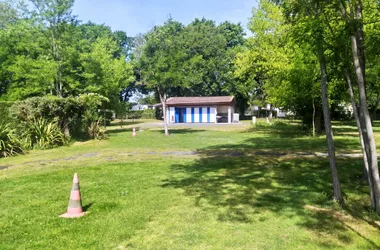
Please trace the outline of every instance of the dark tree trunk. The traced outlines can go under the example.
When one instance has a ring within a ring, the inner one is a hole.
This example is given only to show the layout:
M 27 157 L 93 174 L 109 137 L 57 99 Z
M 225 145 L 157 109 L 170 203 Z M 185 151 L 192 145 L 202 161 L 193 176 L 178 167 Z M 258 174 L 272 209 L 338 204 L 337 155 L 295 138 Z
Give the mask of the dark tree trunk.
M 71 121 L 70 122 L 70 118 L 66 117 L 67 118 L 64 118 L 60 121 L 58 125 L 59 125 L 60 129 L 63 131 L 64 135 L 68 138 L 70 137 L 70 129 L 69 125 Z
M 319 105 L 315 105 L 315 100 L 313 100 L 313 136 L 319 135 L 321 134 L 323 129 L 324 129 L 322 115 L 321 109 Z
M 316 112 L 314 99 L 312 100 L 313 110 L 312 125 L 312 134 L 314 138 L 316 135 L 316 122 L 315 120 Z
M 357 82 L 359 93 L 359 110 L 360 114 L 359 116 L 362 130 L 363 134 L 363 139 L 366 153 L 368 160 L 369 169 L 368 174 L 372 177 L 371 189 L 373 189 L 374 196 L 374 200 L 372 205 L 374 210 L 378 213 L 380 213 L 380 184 L 378 168 L 377 155 L 372 125 L 368 109 L 365 79 L 364 62 L 363 57 L 364 59 L 364 42 L 363 44 L 364 36 L 363 31 L 360 27 L 356 30 L 355 34 L 351 34 L 351 42 L 353 58 L 354 63 Z M 357 17 L 361 19 L 361 14 L 360 1 L 357 7 L 356 5 Z
M 321 134 L 323 129 L 324 129 L 322 115 L 322 111 L 320 105 L 316 105 L 315 110 L 315 126 L 316 134 L 320 135 Z
M 326 66 L 324 51 L 323 40 L 323 36 L 322 32 L 318 36 L 317 40 L 316 40 L 318 48 L 318 53 L 321 75 L 321 88 L 322 106 L 325 126 L 326 136 L 328 147 L 328 152 L 330 168 L 332 176 L 333 189 L 334 193 L 334 200 L 341 204 L 343 203 L 343 198 L 336 165 L 335 149 L 331 124 L 328 100 L 328 95 Z
M 370 181 L 369 184 L 372 191 L 371 200 L 373 209 L 378 213 L 380 213 L 380 184 L 376 148 L 372 125 L 368 109 L 365 78 L 365 56 L 364 37 L 362 11 L 362 4 L 361 0 L 359 0 L 350 4 L 350 12 L 348 13 L 343 1 L 340 5 L 340 10 L 343 18 L 349 26 L 351 32 L 350 36 L 353 61 L 359 94 L 359 112 L 358 116 L 360 121 L 360 126 L 363 137 L 363 142 L 368 164 L 368 173 Z
M 373 209 L 378 213 L 380 213 L 380 184 L 376 148 L 373 131 L 371 120 L 368 109 L 366 90 L 365 73 L 365 55 L 363 23 L 362 12 L 362 4 L 361 0 L 356 1 L 358 2 L 352 3 L 351 2 L 349 16 L 347 14 L 346 6 L 341 3 L 340 8 L 343 18 L 350 27 L 351 32 L 350 36 L 353 61 L 359 94 L 359 112 L 358 117 L 359 117 L 361 132 L 362 130 L 364 149 L 368 164 L 368 171 L 369 185 L 371 190 L 371 200 Z
M 64 129 L 64 134 L 68 139 L 70 136 L 70 131 L 68 126 L 67 125 Z
M 348 85 L 349 92 L 355 120 L 357 125 L 359 134 L 360 140 L 363 156 L 363 162 L 364 166 L 363 173 L 363 179 L 367 179 L 370 187 L 374 186 L 372 185 L 372 179 L 368 173 L 369 173 L 369 167 L 367 155 L 365 150 L 365 146 L 363 138 L 363 134 L 361 125 L 359 117 L 357 105 L 355 100 L 355 96 L 354 94 L 350 75 L 347 69 L 345 69 L 344 72 L 345 78 Z M 375 200 L 374 193 L 372 188 L 370 188 L 370 194 L 371 204 L 374 204 Z
M 380 101 L 380 94 L 378 93 L 377 92 L 376 98 L 376 102 L 373 107 L 371 118 L 372 125 L 372 127 L 374 123 L 373 123 L 376 119 L 377 112 Z

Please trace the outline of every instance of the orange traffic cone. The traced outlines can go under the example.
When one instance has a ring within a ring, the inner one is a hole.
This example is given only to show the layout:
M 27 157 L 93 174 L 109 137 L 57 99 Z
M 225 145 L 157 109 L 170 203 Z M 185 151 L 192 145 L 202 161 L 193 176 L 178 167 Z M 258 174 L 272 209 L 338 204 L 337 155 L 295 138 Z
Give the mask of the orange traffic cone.
M 60 215 L 60 217 L 67 218 L 74 218 L 83 216 L 87 213 L 83 211 L 81 201 L 80 190 L 78 177 L 77 173 L 74 173 L 73 183 L 68 206 L 67 212 L 64 214 Z
M 135 137 L 136 137 L 137 133 L 136 135 L 136 131 L 134 127 L 133 129 L 132 136 Z

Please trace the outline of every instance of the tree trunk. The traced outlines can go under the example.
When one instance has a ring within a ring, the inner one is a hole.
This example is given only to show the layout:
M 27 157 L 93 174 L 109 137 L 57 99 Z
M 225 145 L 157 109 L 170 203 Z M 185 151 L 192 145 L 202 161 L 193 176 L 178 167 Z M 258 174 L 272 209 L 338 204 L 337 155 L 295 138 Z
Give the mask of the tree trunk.
M 312 134 L 314 138 L 316 135 L 316 125 L 315 120 L 316 110 L 315 108 L 314 97 L 312 101 L 313 109 L 312 124 Z
M 372 179 L 369 174 L 369 167 L 367 155 L 365 150 L 365 146 L 363 138 L 363 134 L 361 125 L 358 112 L 357 105 L 356 103 L 352 85 L 350 75 L 347 69 L 344 69 L 344 73 L 346 81 L 347 82 L 352 106 L 355 120 L 356 122 L 359 134 L 362 151 L 363 155 L 364 172 L 364 178 L 368 179 L 368 181 L 370 188 L 370 194 L 371 204 L 374 204 L 375 200 L 373 189 Z
M 168 128 L 167 114 L 166 107 L 166 102 L 167 96 L 166 94 L 161 92 L 159 87 L 157 87 L 160 99 L 162 105 L 163 113 L 164 123 L 164 127 L 165 135 L 167 136 L 169 135 Z
M 373 126 L 375 119 L 376 121 L 376 116 L 378 108 L 380 101 L 380 94 L 378 93 L 377 92 L 376 98 L 376 102 L 374 106 L 373 107 L 371 119 L 372 123 L 372 127 Z
M 59 97 L 63 97 L 63 96 L 62 92 L 63 94 L 62 78 L 62 71 L 61 64 L 59 61 L 58 74 L 58 79 L 59 93 Z
M 323 132 L 321 131 L 325 129 L 324 128 L 322 121 L 323 120 L 322 117 L 322 111 L 320 105 L 317 105 L 316 108 L 315 120 L 315 124 L 316 134 L 319 135 Z
M 52 52 L 54 60 L 54 61 L 58 63 L 58 65 L 55 80 L 55 84 L 56 94 L 58 97 L 62 97 L 62 82 L 61 80 L 62 76 L 62 72 L 60 59 L 59 48 L 58 48 L 56 35 L 54 30 L 55 28 L 53 24 L 51 23 L 50 22 L 52 48 Z
M 313 99 L 312 102 L 313 109 L 312 122 L 312 133 L 314 138 L 316 135 L 320 135 L 322 131 L 322 122 L 321 111 L 319 105 L 315 105 L 315 99 Z
M 68 138 L 70 138 L 70 130 L 68 124 L 64 127 L 64 135 Z
M 70 118 L 68 117 L 66 117 L 62 119 L 58 124 L 60 128 L 64 133 L 64 135 L 68 138 L 70 138 L 70 129 L 69 125 L 71 122 Z
M 343 203 L 343 199 L 336 165 L 335 150 L 333 136 L 332 132 L 330 115 L 328 101 L 327 78 L 325 58 L 324 52 L 323 41 L 323 35 L 319 33 L 317 40 L 319 61 L 321 74 L 321 88 L 322 104 L 324 119 L 325 126 L 326 136 L 328 147 L 328 151 L 329 161 L 332 177 L 334 196 L 334 200 L 341 204 Z
M 352 52 L 355 71 L 359 93 L 359 103 L 360 113 L 359 117 L 363 134 L 363 139 L 367 156 L 369 168 L 368 174 L 372 180 L 371 188 L 373 189 L 374 197 L 374 201 L 372 205 L 373 209 L 378 213 L 380 213 L 380 181 L 378 167 L 376 147 L 374 137 L 373 130 L 369 113 L 368 108 L 366 92 L 365 75 L 365 65 L 364 42 L 364 37 L 362 17 L 362 8 L 361 1 L 359 0 L 355 6 L 356 16 L 356 20 L 349 20 L 356 24 L 354 32 L 350 35 Z

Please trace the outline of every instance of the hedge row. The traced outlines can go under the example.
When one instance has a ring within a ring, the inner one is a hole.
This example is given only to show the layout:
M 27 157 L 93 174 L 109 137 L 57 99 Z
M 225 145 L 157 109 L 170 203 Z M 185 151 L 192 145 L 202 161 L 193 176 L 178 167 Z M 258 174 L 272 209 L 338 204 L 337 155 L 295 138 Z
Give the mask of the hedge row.
M 103 102 L 107 102 L 109 99 L 97 94 L 84 94 L 77 97 L 60 98 L 51 96 L 37 97 L 32 97 L 22 101 L 16 102 L 9 110 L 10 114 L 20 122 L 27 122 L 38 119 L 45 119 L 49 121 L 55 121 L 66 136 L 73 136 L 78 138 L 82 138 L 88 133 L 92 137 L 94 131 L 89 131 L 90 128 L 97 130 L 104 120 L 102 117 L 102 112 L 98 114 L 98 108 L 101 107 Z
M 146 109 L 144 110 L 137 110 L 129 111 L 127 115 L 128 119 L 155 119 L 156 117 L 156 110 L 152 109 Z

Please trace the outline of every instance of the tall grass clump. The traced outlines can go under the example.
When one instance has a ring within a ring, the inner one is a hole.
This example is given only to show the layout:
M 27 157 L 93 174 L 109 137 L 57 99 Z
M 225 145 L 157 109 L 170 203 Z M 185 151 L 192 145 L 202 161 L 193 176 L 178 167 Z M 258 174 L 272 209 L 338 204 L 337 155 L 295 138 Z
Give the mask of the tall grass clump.
M 12 129 L 9 124 L 4 123 L 0 123 L 0 158 L 12 156 L 23 152 L 23 151 L 20 140 L 17 137 L 15 129 Z
M 51 122 L 46 119 L 42 118 L 38 118 L 36 119 L 32 119 L 24 123 L 24 137 L 26 141 L 26 145 L 30 148 L 36 148 L 45 149 L 60 146 L 67 144 L 67 140 L 65 136 L 60 129 L 56 121 Z

